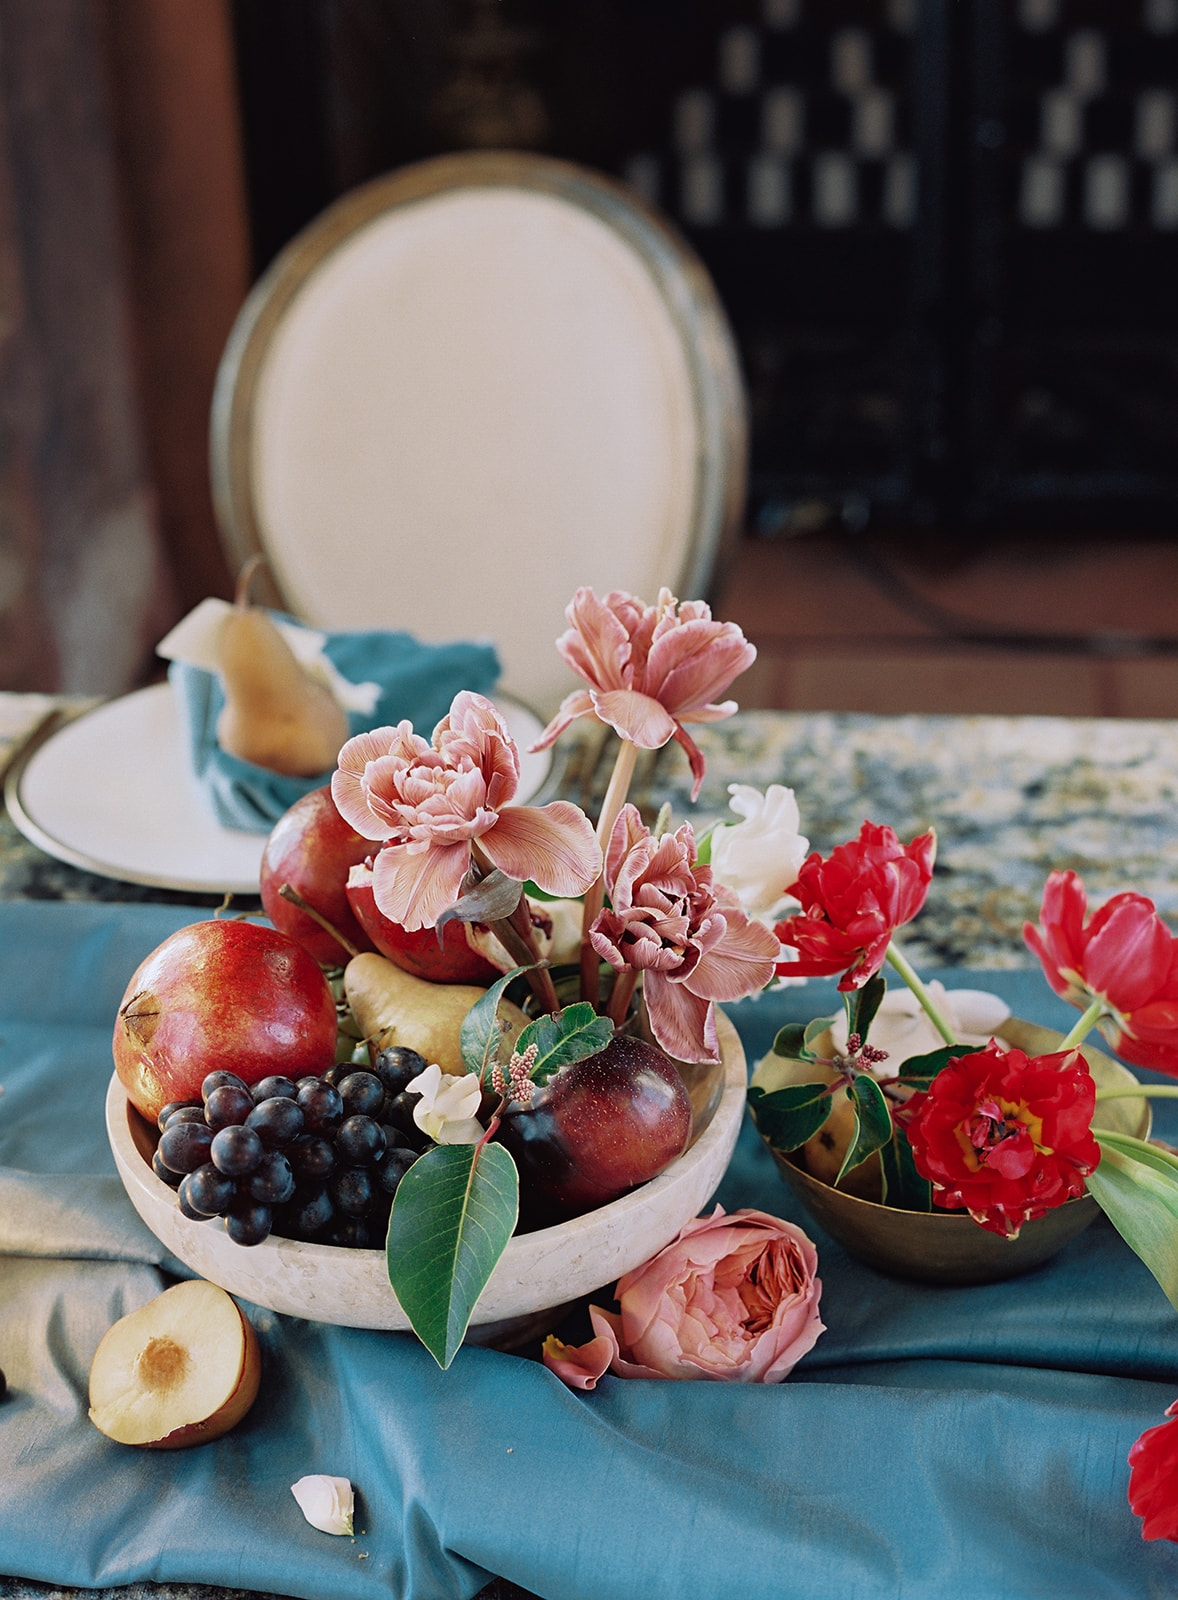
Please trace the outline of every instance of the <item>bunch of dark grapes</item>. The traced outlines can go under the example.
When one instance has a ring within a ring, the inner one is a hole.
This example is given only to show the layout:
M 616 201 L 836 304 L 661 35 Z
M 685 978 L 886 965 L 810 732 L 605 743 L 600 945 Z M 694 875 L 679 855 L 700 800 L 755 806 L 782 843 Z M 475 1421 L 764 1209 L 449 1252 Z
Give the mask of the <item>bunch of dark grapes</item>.
M 268 1077 L 251 1086 L 229 1071 L 212 1072 L 202 1083 L 202 1102 L 171 1103 L 159 1113 L 160 1140 L 152 1164 L 157 1175 L 177 1190 L 178 1209 L 193 1221 L 222 1217 L 226 1231 L 239 1245 L 257 1245 L 270 1235 L 353 1248 L 382 1247 L 396 1185 L 431 1141 L 413 1123 L 413 1106 L 420 1097 L 405 1087 L 427 1065 L 418 1052 L 395 1046 L 379 1053 L 370 1071 L 343 1062 L 318 1077 Z

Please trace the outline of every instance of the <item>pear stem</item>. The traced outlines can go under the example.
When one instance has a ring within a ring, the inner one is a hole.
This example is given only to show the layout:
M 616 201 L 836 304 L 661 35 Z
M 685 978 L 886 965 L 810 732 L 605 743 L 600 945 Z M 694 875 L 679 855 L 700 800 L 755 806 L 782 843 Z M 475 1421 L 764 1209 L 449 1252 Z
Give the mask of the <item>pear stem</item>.
M 360 953 L 356 946 L 344 935 L 321 913 L 306 901 L 289 882 L 284 881 L 278 891 L 279 895 L 305 913 L 339 943 L 342 949 L 352 958 Z

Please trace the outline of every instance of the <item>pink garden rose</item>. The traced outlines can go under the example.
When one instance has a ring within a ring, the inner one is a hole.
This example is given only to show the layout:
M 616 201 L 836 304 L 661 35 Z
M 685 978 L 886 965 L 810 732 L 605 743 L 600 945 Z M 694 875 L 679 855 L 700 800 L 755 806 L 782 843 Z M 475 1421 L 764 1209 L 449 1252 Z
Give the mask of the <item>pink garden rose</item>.
M 1178 1076 L 1178 941 L 1158 915 L 1152 901 L 1138 893 L 1118 893 L 1086 919 L 1087 901 L 1083 882 L 1073 871 L 1051 873 L 1044 888 L 1039 929 L 1028 923 L 1023 931 L 1027 945 L 1039 958 L 1053 990 L 1082 1011 L 1098 998 L 1107 1008 L 1096 1024 L 1112 1049 L 1128 1063 Z
M 589 1308 L 596 1337 L 583 1347 L 570 1347 L 551 1337 L 544 1345 L 544 1363 L 573 1388 L 592 1389 L 608 1367 L 621 1377 L 696 1379 L 769 1383 L 783 1380 L 824 1330 L 818 1310 L 821 1288 L 814 1245 L 796 1225 L 755 1210 L 740 1210 L 727 1215 L 718 1204 L 711 1216 L 692 1221 L 645 1265 L 623 1276 L 616 1286 L 621 1315 Z
M 893 828 L 864 821 L 858 838 L 836 848 L 827 860 L 815 851 L 804 861 L 796 882 L 784 891 L 801 902 L 801 912 L 778 923 L 775 930 L 783 945 L 797 949 L 798 959 L 780 964 L 779 972 L 792 978 L 843 974 L 838 986 L 843 991 L 861 987 L 882 966 L 894 931 L 914 918 L 923 905 L 931 882 L 936 840 L 931 831 L 902 846 Z
M 1129 1450 L 1128 1461 L 1131 1469 L 1128 1496 L 1131 1511 L 1142 1520 L 1142 1537 L 1146 1540 L 1165 1539 L 1178 1542 L 1178 1421 L 1159 1424 L 1145 1431 Z M 1166 1409 L 1165 1415 L 1172 1418 L 1178 1415 L 1178 1400 Z
M 556 641 L 561 656 L 590 687 L 570 694 L 533 748 L 546 749 L 575 718 L 592 713 L 641 749 L 659 749 L 674 737 L 688 753 L 694 780 L 692 799 L 696 798 L 704 773 L 703 755 L 685 731 L 684 723 L 718 721 L 736 712 L 736 702 L 715 703 L 737 675 L 750 667 L 757 653 L 736 625 L 714 621 L 709 607 L 701 601 L 680 602 L 664 587 L 653 607 L 622 591 L 612 591 L 601 600 L 591 588 L 581 587 L 565 612 L 571 628 Z
M 760 990 L 773 976 L 778 949 L 776 937 L 765 925 L 747 917 L 733 892 L 713 882 L 711 868 L 697 862 L 693 832 L 689 823 L 655 840 L 632 804 L 620 811 L 605 853 L 605 882 L 612 903 L 596 917 L 588 936 L 595 952 L 619 971 L 640 972 L 652 1032 L 661 1048 L 680 1061 L 718 1061 L 715 1004 L 737 1000 Z
M 601 854 L 591 823 L 578 806 L 559 800 L 540 808 L 511 805 L 519 784 L 519 752 L 504 722 L 488 700 L 465 690 L 455 697 L 449 714 L 435 727 L 432 744 L 416 734 L 408 721 L 356 735 L 342 747 L 330 789 L 339 812 L 360 834 L 381 844 L 373 863 L 374 900 L 385 915 L 412 932 L 435 924 L 439 915 L 459 897 L 475 845 L 491 864 L 521 882 L 531 879 L 545 892 L 559 897 L 581 895 L 601 871 Z

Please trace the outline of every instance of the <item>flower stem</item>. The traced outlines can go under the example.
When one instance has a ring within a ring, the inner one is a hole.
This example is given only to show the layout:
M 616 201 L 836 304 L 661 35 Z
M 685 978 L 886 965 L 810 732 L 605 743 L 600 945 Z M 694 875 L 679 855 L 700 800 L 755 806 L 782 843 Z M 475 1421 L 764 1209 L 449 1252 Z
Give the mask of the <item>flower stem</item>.
M 1121 1098 L 1178 1098 L 1178 1084 L 1155 1086 L 1136 1084 L 1129 1086 L 1098 1088 L 1095 1097 L 1097 1102 Z
M 616 1027 L 620 1029 L 626 1020 L 631 1000 L 636 987 L 639 974 L 636 968 L 627 968 L 618 972 L 615 978 L 606 1014 Z
M 1079 1045 L 1099 1020 L 1106 1009 L 1105 1001 L 1100 997 L 1096 997 L 1088 1006 L 1062 1041 L 1060 1047 L 1060 1051 L 1071 1049 Z
M 528 968 L 526 976 L 533 993 L 546 1012 L 554 1013 L 561 1008 L 551 974 L 536 947 L 530 911 L 523 889 L 511 916 L 490 921 L 487 925 L 517 964 Z M 484 876 L 495 869 L 476 841 L 472 841 L 471 850 L 472 866 Z
M 892 940 L 887 949 L 886 958 L 899 974 L 913 994 L 947 1045 L 953 1045 L 958 1042 L 928 992 L 919 976 Z
M 622 737 L 604 799 L 596 831 L 597 840 L 604 854 L 615 822 L 625 802 L 636 765 L 637 747 L 629 740 Z M 588 932 L 605 903 L 604 871 L 587 890 L 583 906 L 581 953 L 581 998 L 597 1007 L 599 1000 L 599 958 L 589 942 Z

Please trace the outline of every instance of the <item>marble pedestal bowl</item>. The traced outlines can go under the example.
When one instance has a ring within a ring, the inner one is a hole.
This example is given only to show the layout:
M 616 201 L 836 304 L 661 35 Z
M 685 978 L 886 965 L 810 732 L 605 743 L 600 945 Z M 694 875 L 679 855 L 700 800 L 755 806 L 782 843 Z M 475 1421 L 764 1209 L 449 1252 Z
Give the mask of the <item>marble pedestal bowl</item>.
M 467 1339 L 473 1343 L 511 1345 L 535 1338 L 557 1326 L 567 1308 L 581 1296 L 599 1290 L 650 1258 L 705 1206 L 728 1166 L 741 1126 L 747 1084 L 744 1050 L 729 1018 L 718 1014 L 722 1062 L 688 1082 L 697 1120 L 689 1149 L 657 1178 L 613 1202 L 563 1224 L 513 1237 L 475 1307 Z M 116 1075 L 111 1078 L 106 1101 L 107 1130 L 116 1165 L 131 1202 L 152 1233 L 188 1268 L 234 1295 L 275 1312 L 338 1325 L 387 1330 L 408 1330 L 410 1325 L 389 1284 L 384 1251 L 340 1248 L 272 1236 L 258 1246 L 240 1246 L 228 1237 L 219 1219 L 198 1223 L 181 1215 L 174 1190 L 156 1176 L 150 1162 L 159 1133 L 131 1105 Z

